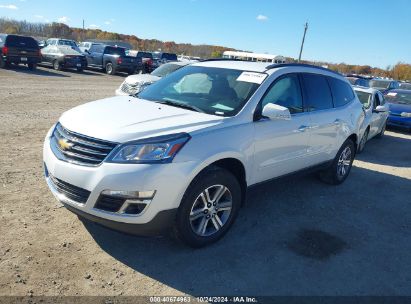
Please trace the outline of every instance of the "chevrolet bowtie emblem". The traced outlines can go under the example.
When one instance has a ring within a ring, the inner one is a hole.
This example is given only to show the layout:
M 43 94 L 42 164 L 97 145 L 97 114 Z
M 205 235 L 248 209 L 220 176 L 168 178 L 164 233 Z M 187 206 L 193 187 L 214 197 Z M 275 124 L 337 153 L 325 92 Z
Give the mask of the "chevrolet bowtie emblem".
M 59 139 L 58 144 L 61 150 L 67 150 L 69 149 L 74 145 L 71 143 L 67 141 L 69 140 L 65 139 Z

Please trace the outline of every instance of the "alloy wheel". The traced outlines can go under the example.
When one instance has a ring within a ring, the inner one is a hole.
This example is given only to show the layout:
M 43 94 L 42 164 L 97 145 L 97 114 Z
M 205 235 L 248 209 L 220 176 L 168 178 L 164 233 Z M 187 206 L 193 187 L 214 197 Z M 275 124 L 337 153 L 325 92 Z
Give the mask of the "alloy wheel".
M 348 145 L 342 152 L 340 155 L 337 166 L 337 173 L 339 178 L 341 179 L 345 177 L 348 174 L 350 166 L 351 166 L 352 154 L 351 148 Z
M 207 188 L 202 192 L 198 196 L 194 202 L 190 212 L 189 218 L 191 227 L 194 233 L 203 237 L 212 235 L 219 231 L 227 222 L 230 216 L 233 205 L 233 199 L 230 191 L 225 185 L 214 185 Z

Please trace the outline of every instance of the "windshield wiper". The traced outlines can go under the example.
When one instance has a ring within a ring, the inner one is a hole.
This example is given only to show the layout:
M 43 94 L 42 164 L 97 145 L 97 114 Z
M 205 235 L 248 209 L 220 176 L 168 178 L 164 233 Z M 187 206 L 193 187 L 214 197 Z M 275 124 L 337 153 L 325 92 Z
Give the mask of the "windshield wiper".
M 202 113 L 206 113 L 203 110 L 195 106 L 187 104 L 175 102 L 170 100 L 163 100 L 156 103 L 164 104 L 172 106 L 177 107 L 194 111 Z

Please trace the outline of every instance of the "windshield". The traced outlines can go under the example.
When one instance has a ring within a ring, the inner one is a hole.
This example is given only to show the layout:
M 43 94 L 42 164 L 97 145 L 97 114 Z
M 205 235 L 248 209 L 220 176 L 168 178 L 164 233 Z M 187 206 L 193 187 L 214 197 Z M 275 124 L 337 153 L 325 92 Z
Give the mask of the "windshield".
M 363 92 L 364 91 L 359 91 L 355 90 L 356 93 L 360 101 L 363 105 L 365 108 L 369 108 L 371 104 L 371 101 L 372 97 L 371 93 Z
M 161 65 L 150 74 L 158 77 L 163 77 L 177 70 L 183 66 L 181 65 L 169 63 Z
M 105 52 L 105 54 L 114 55 L 124 56 L 126 55 L 125 53 L 125 49 L 120 47 L 106 47 Z
M 77 47 L 76 43 L 74 41 L 68 40 L 58 40 L 58 45 L 64 45 L 68 46 Z
M 381 88 L 388 89 L 390 84 L 390 81 L 378 80 L 371 80 L 369 83 L 370 87 L 373 88 Z
M 136 57 L 147 58 L 148 58 L 152 59 L 153 57 L 151 53 L 147 52 L 138 52 Z
M 177 55 L 175 54 L 167 53 L 163 53 L 162 55 L 162 59 L 165 59 L 169 61 L 177 61 Z
M 388 103 L 404 104 L 411 105 L 411 91 L 409 92 L 391 92 L 386 95 L 385 98 Z
M 140 98 L 156 102 L 179 106 L 183 105 L 188 108 L 196 109 L 209 114 L 225 116 L 232 116 L 238 113 L 259 86 L 260 85 L 244 77 L 238 80 L 244 71 L 228 69 L 194 66 L 187 66 L 172 73 L 153 84 L 137 95 Z M 262 74 L 264 79 L 266 74 Z M 252 73 L 256 75 L 261 73 Z

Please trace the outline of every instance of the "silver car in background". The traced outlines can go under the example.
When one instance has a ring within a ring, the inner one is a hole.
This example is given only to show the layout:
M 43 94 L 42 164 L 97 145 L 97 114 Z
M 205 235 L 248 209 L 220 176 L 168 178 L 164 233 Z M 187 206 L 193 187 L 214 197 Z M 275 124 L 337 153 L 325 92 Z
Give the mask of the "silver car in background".
M 149 74 L 139 74 L 128 76 L 125 80 L 115 92 L 116 96 L 123 96 L 134 95 L 142 91 L 146 87 L 151 84 L 157 81 L 163 77 L 193 62 L 185 61 L 183 62 L 173 62 L 164 64 L 159 67 Z
M 388 116 L 388 108 L 385 102 L 384 96 L 379 90 L 371 88 L 366 88 L 353 86 L 354 90 L 363 106 L 365 117 L 362 130 L 365 130 L 361 139 L 357 152 L 360 153 L 364 150 L 366 142 L 374 137 L 381 138 L 384 134 L 386 128 L 386 124 Z

